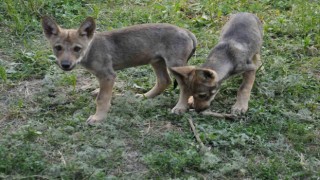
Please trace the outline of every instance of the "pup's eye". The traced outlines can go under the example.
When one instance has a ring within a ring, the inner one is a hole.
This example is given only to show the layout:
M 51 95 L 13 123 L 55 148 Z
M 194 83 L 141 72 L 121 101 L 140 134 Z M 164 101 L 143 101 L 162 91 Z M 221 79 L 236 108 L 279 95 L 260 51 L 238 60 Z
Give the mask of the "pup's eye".
M 73 50 L 75 51 L 73 52 L 80 52 L 82 48 L 79 46 L 75 46 Z
M 61 51 L 62 50 L 62 46 L 61 45 L 57 45 L 54 47 L 56 51 Z

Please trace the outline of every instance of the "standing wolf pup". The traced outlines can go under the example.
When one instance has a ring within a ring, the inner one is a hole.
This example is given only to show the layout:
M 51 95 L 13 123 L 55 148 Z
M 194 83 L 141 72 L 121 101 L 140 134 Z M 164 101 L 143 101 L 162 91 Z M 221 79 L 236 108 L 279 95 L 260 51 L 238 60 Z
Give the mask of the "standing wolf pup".
M 151 24 L 137 25 L 121 29 L 108 32 L 95 33 L 96 26 L 93 18 L 89 17 L 82 23 L 78 29 L 64 29 L 58 26 L 55 21 L 48 17 L 42 17 L 42 26 L 46 37 L 49 41 L 51 45 L 58 64 L 60 68 L 66 71 L 70 71 L 79 63 L 98 78 L 100 90 L 96 100 L 96 110 L 95 114 L 89 117 L 87 121 L 90 124 L 98 122 L 106 118 L 106 114 L 110 107 L 112 91 L 116 76 L 115 70 L 147 64 L 151 64 L 157 77 L 157 81 L 154 87 L 143 95 L 149 98 L 155 97 L 165 90 L 171 83 L 167 68 L 174 67 L 185 66 L 188 60 L 194 53 L 196 46 L 196 39 L 194 35 L 187 30 L 168 24 Z M 180 84 L 180 97 L 185 97 L 185 89 Z M 176 107 L 178 109 L 185 102 L 180 98 Z M 178 84 L 182 83 L 178 80 Z
M 213 48 L 208 57 L 206 62 L 199 68 L 191 66 L 181 67 L 175 67 L 171 68 L 176 77 L 181 79 L 185 86 L 189 87 L 188 95 L 184 97 L 184 102 L 191 96 L 192 96 L 190 105 L 193 106 L 197 112 L 207 109 L 217 93 L 222 82 L 233 75 L 243 73 L 243 81 L 238 91 L 236 103 L 232 106 L 232 113 L 234 114 L 245 113 L 248 108 L 248 102 L 250 98 L 250 94 L 255 78 L 257 68 L 261 65 L 260 54 L 262 43 L 263 30 L 261 21 L 254 14 L 246 13 L 239 13 L 232 16 L 230 20 L 225 25 L 222 30 L 219 43 Z

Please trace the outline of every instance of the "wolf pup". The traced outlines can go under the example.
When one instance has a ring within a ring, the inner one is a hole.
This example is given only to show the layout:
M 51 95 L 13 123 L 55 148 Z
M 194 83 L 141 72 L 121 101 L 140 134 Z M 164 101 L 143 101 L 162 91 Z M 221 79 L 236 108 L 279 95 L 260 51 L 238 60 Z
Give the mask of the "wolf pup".
M 151 64 L 157 77 L 155 85 L 151 90 L 144 94 L 145 97 L 151 98 L 157 96 L 167 88 L 171 82 L 167 68 L 174 67 L 185 66 L 188 60 L 194 53 L 196 46 L 196 39 L 194 35 L 187 30 L 168 24 L 149 24 L 137 25 L 117 30 L 106 32 L 95 33 L 96 24 L 93 18 L 89 17 L 82 23 L 78 29 L 64 29 L 58 26 L 56 22 L 50 18 L 46 16 L 42 18 L 42 26 L 46 37 L 53 48 L 53 52 L 57 59 L 57 63 L 62 70 L 70 71 L 79 63 L 98 78 L 100 89 L 96 101 L 96 113 L 86 120 L 90 124 L 98 122 L 106 118 L 106 114 L 110 107 L 112 91 L 116 76 L 115 70 L 147 64 Z M 180 87 L 180 96 L 185 97 L 184 89 Z M 177 106 L 178 110 L 180 105 L 186 102 L 179 100 Z
M 214 98 L 218 91 L 222 82 L 233 75 L 242 73 L 243 81 L 238 91 L 236 103 L 232 106 L 232 114 L 238 114 L 245 113 L 248 109 L 248 102 L 250 98 L 250 94 L 255 78 L 257 68 L 261 65 L 260 54 L 262 43 L 263 30 L 261 21 L 254 14 L 246 13 L 239 13 L 232 16 L 222 29 L 219 43 L 213 48 L 208 57 L 206 62 L 199 68 L 191 66 L 171 68 L 176 77 L 181 79 L 185 86 L 189 87 L 188 95 L 183 97 L 185 102 L 191 96 L 189 104 L 194 107 L 197 112 L 203 111 L 209 107 L 210 103 Z M 186 103 L 184 107 L 188 107 Z

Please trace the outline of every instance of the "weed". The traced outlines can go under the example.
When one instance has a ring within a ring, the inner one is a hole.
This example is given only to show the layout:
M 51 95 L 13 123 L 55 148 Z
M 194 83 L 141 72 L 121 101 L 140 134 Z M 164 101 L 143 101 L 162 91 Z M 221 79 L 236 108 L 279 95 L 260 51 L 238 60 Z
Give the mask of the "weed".
M 5 68 L 2 66 L 0 66 L 0 76 L 4 83 L 8 82 L 7 81 L 7 74 Z

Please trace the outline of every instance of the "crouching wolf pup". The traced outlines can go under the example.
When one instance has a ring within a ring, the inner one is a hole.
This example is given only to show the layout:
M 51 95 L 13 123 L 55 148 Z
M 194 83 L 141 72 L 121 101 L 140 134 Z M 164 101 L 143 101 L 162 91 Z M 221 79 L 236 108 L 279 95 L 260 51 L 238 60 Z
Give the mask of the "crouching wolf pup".
M 242 73 L 243 81 L 238 91 L 236 103 L 232 106 L 232 113 L 234 114 L 245 113 L 248 108 L 248 102 L 250 98 L 250 94 L 255 78 L 257 68 L 261 65 L 260 56 L 260 51 L 262 43 L 262 39 L 263 33 L 262 24 L 255 14 L 245 13 L 239 13 L 232 16 L 228 22 L 225 25 L 222 30 L 219 42 L 212 50 L 209 55 L 206 62 L 199 68 L 191 66 L 170 68 L 178 79 L 179 77 L 189 89 L 188 95 L 183 98 L 185 103 L 190 96 L 191 96 L 189 104 L 194 107 L 197 112 L 207 109 L 217 93 L 222 82 L 233 75 Z
M 96 113 L 86 120 L 90 124 L 98 122 L 106 118 L 106 114 L 110 107 L 113 86 L 115 81 L 116 75 L 115 71 L 122 69 L 141 65 L 150 64 L 153 68 L 156 75 L 156 82 L 154 87 L 143 95 L 149 98 L 155 97 L 165 90 L 170 85 L 171 81 L 168 72 L 168 67 L 174 67 L 185 66 L 188 60 L 194 53 L 196 46 L 196 39 L 194 35 L 187 30 L 168 24 L 149 24 L 137 25 L 117 30 L 106 32 L 95 33 L 96 25 L 93 18 L 89 17 L 82 23 L 78 29 L 64 29 L 58 26 L 56 22 L 50 18 L 46 16 L 42 18 L 42 26 L 46 37 L 53 48 L 53 52 L 57 59 L 57 63 L 62 70 L 70 71 L 79 63 L 98 78 L 100 89 L 96 101 Z M 185 96 L 183 87 L 180 91 L 181 97 Z

